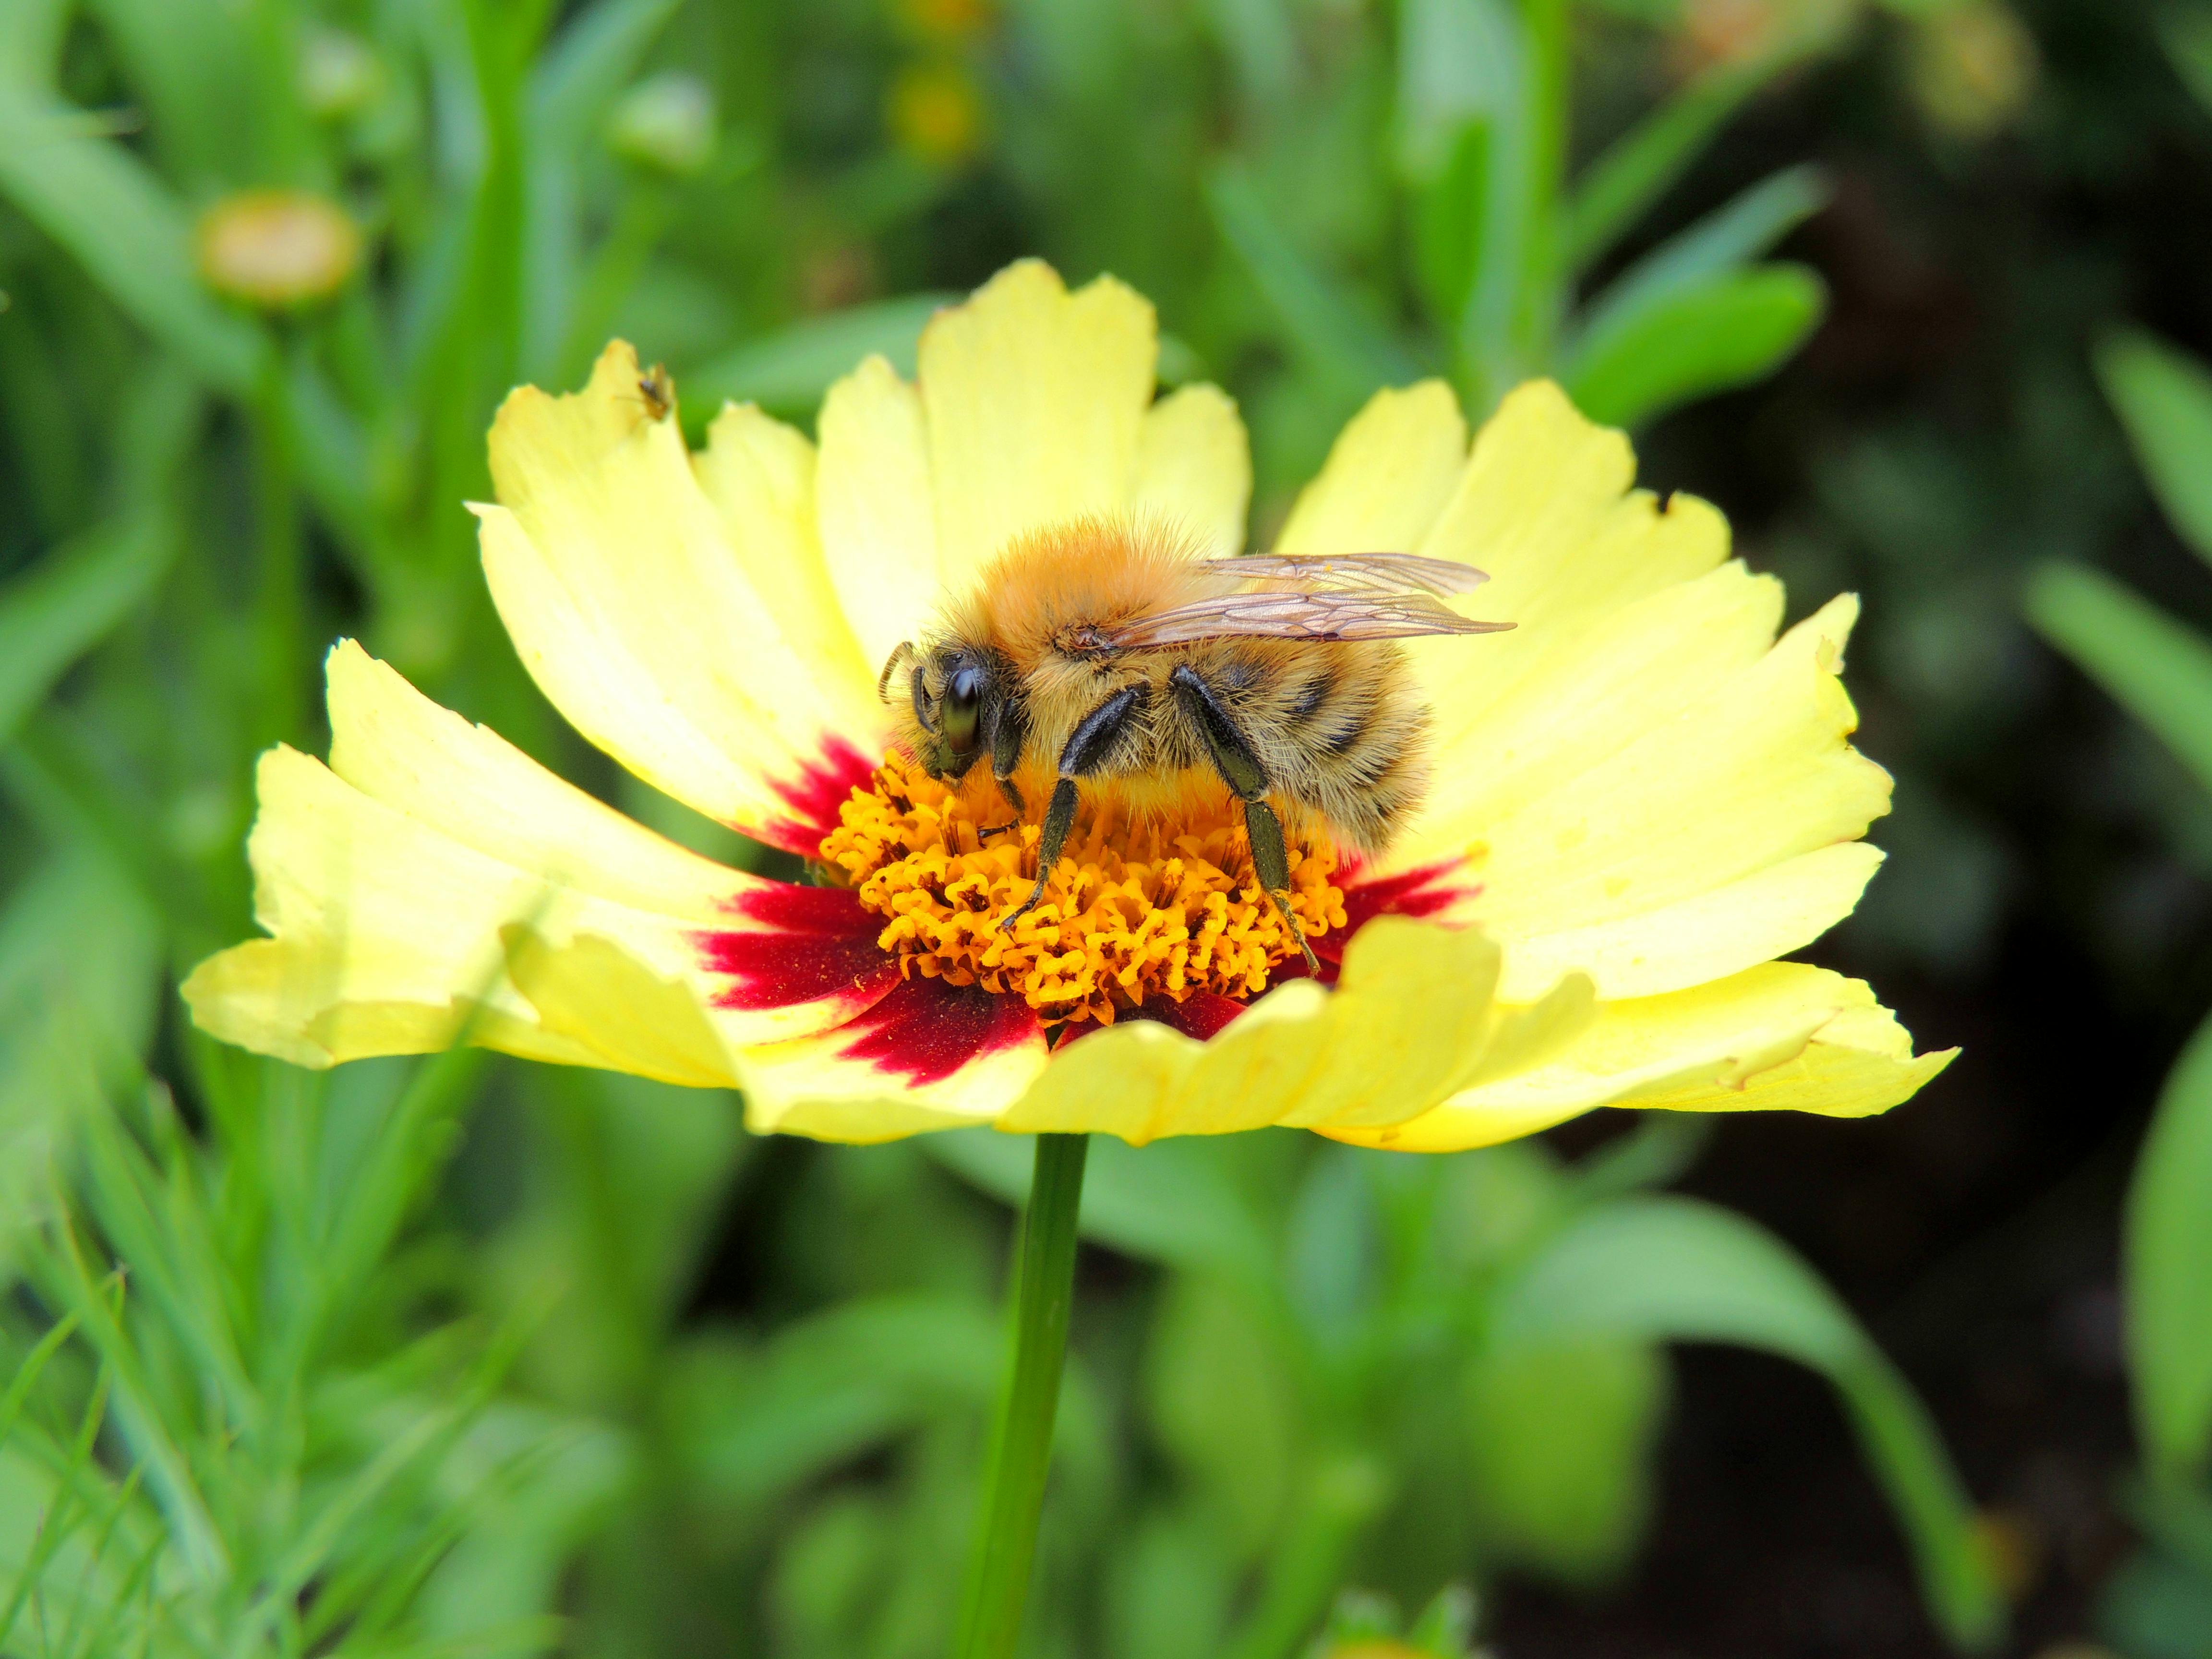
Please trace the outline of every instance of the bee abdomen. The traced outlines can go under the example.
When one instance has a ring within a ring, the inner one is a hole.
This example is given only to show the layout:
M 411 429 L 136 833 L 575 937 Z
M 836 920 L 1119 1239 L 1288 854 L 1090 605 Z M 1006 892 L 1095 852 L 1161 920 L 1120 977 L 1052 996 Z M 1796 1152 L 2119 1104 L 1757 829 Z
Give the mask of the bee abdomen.
M 1328 822 L 1340 839 L 1365 853 L 1381 849 L 1419 807 L 1427 786 L 1426 714 L 1402 654 L 1389 647 L 1336 647 L 1344 654 L 1287 685 L 1277 732 L 1284 751 L 1275 768 L 1280 788 L 1292 801 Z

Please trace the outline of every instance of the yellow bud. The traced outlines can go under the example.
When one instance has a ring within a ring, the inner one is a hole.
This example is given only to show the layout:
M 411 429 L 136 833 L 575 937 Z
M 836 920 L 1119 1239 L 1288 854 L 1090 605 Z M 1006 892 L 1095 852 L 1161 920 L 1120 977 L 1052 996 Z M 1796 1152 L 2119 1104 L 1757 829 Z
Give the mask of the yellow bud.
M 214 289 L 228 297 L 264 308 L 285 308 L 325 298 L 341 287 L 356 267 L 361 253 L 361 235 L 351 220 L 336 203 L 309 191 L 270 190 L 236 193 L 219 200 L 202 216 L 198 231 L 198 256 L 202 276 Z
M 1985 137 L 2008 124 L 2027 104 L 2039 75 L 2039 55 L 2033 37 L 2010 10 L 1996 0 L 1963 0 L 1934 13 L 1917 31 L 1912 62 L 1913 90 L 1923 109 L 1937 125 L 1966 138 Z
M 917 64 L 908 66 L 896 79 L 889 94 L 887 119 L 893 140 L 904 150 L 935 165 L 951 166 L 965 160 L 980 147 L 982 131 L 981 101 L 969 76 L 955 64 Z
M 908 24 L 917 33 L 938 40 L 959 40 L 980 32 L 988 25 L 992 9 L 988 0 L 900 0 L 898 9 Z

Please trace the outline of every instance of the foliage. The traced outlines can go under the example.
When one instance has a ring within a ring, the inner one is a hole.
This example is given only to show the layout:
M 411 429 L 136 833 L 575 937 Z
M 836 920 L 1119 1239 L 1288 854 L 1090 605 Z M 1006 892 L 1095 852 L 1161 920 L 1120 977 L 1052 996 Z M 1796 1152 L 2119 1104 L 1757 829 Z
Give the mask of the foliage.
M 2128 1347 L 2142 1472 L 2130 1509 L 2149 1546 L 2112 1583 L 2102 1616 L 2112 1638 L 2129 1655 L 2156 1659 L 2199 1651 L 2212 1622 L 2212 1299 L 2205 1292 L 2212 1265 L 2212 1022 L 2199 1028 L 2165 1084 L 2136 1164 L 2125 1209 L 2124 1258 Z M 2039 572 L 2026 597 L 2032 622 L 2165 743 L 2204 790 L 2212 790 L 2212 641 L 2112 579 L 2088 569 L 2055 564 Z M 2099 353 L 2098 371 L 2155 496 L 2185 544 L 2212 563 L 2212 371 L 2185 353 L 2138 331 L 2111 335 Z M 2172 44 L 2181 69 L 2212 109 L 2212 86 L 2191 75 L 2203 36 L 2177 31 Z

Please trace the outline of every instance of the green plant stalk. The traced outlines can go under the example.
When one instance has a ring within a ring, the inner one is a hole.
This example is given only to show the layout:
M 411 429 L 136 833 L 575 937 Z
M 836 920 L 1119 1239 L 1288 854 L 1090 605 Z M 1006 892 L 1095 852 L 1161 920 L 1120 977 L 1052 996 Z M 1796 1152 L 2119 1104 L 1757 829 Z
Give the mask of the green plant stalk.
M 956 1655 L 961 1659 L 1008 1659 L 1018 1644 L 1033 1564 L 1072 1309 L 1073 1271 L 1088 1137 L 1078 1134 L 1042 1134 L 1037 1137 L 1034 1172 L 1010 1290 L 1013 1322 L 1008 1368 L 994 1429 Z
M 251 412 L 258 549 L 258 627 L 264 703 L 256 722 L 256 748 L 278 739 L 297 743 L 305 739 L 306 700 L 303 681 L 306 631 L 303 564 L 305 550 L 295 489 L 294 456 L 280 361 L 274 352 L 267 354 Z

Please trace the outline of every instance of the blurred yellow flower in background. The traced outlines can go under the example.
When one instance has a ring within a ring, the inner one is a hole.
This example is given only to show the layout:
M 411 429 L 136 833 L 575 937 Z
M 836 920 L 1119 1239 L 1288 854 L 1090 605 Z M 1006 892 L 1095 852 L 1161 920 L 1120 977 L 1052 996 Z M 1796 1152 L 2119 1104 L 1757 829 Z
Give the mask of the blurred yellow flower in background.
M 1911 54 L 1911 82 L 1917 102 L 1936 125 L 1965 138 L 1984 138 L 2010 123 L 2027 104 L 2040 76 L 2040 57 L 2033 35 L 2002 0 L 1956 0 L 1935 10 L 1916 29 Z
M 1522 386 L 1474 436 L 1443 382 L 1377 392 L 1299 498 L 1275 546 L 1283 554 L 1398 550 L 1481 567 L 1483 612 L 1518 624 L 1509 635 L 1415 641 L 1409 653 L 1433 712 L 1435 784 L 1387 856 L 1310 872 L 1321 975 L 1236 905 L 1244 857 L 1231 842 L 1175 844 L 1169 829 L 1095 821 L 1053 874 L 1055 901 L 1023 921 L 1027 961 L 946 946 L 957 918 L 921 912 L 958 858 L 983 908 L 1035 878 L 1035 814 L 988 854 L 944 793 L 927 798 L 901 769 L 876 673 L 895 645 L 1015 537 L 1096 515 L 1163 518 L 1219 553 L 1242 548 L 1250 480 L 1245 428 L 1228 397 L 1200 384 L 1156 398 L 1157 329 L 1150 304 L 1110 277 L 1073 292 L 1037 262 L 1015 264 L 925 330 L 915 382 L 872 357 L 830 391 L 815 441 L 746 405 L 725 407 L 697 454 L 640 393 L 634 352 L 611 345 L 580 394 L 514 393 L 490 435 L 497 505 L 477 507 L 492 596 L 526 665 L 576 729 L 645 781 L 710 817 L 857 884 L 797 886 L 720 866 L 657 837 L 441 708 L 349 641 L 331 654 L 329 763 L 280 747 L 263 758 L 252 854 L 263 939 L 204 962 L 185 987 L 197 1021 L 216 1036 L 309 1066 L 473 1042 L 526 1056 L 744 1089 L 752 1127 L 863 1142 L 962 1124 L 1151 1138 L 1289 1124 L 1377 1146 L 1449 1151 L 1523 1134 L 1603 1104 L 1863 1115 L 1895 1105 L 1940 1071 L 1858 981 L 1779 960 L 1848 915 L 1881 857 L 1859 837 L 1888 805 L 1889 778 L 1848 744 L 1856 715 L 1837 678 L 1855 604 L 1838 599 L 1778 638 L 1782 588 L 1729 559 L 1726 522 L 1703 501 L 1636 490 L 1627 440 L 1585 421 L 1547 381 Z M 1104 882 L 1125 896 L 1104 906 L 1068 900 Z
M 895 78 L 887 94 L 886 122 L 892 138 L 900 148 L 932 165 L 953 166 L 967 160 L 981 149 L 984 131 L 981 100 L 970 76 L 957 64 L 942 61 L 923 61 L 907 64 Z

